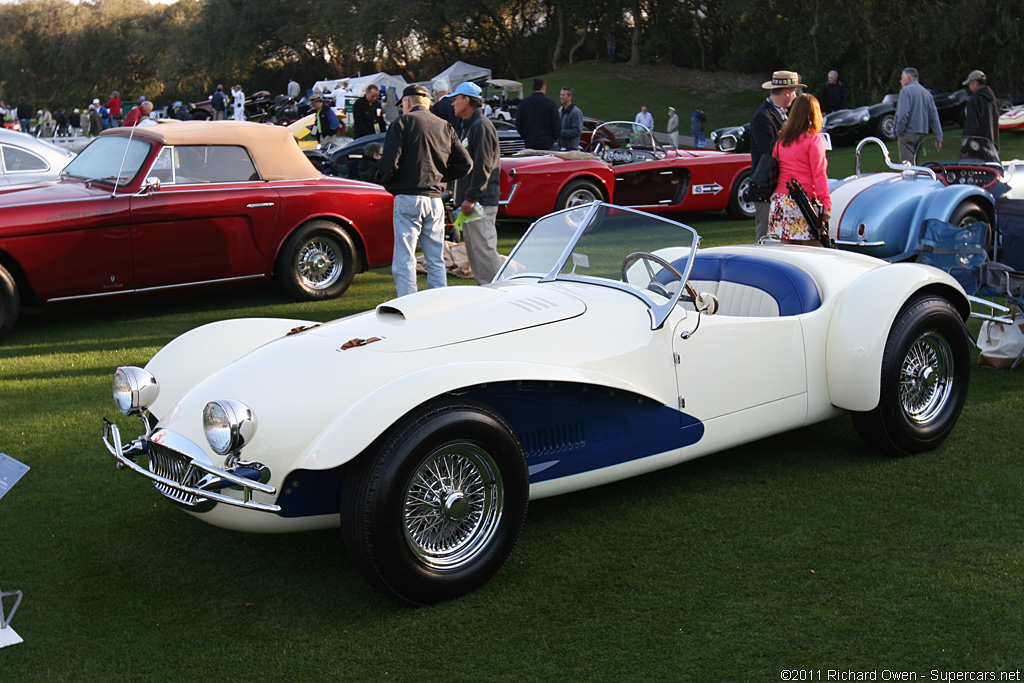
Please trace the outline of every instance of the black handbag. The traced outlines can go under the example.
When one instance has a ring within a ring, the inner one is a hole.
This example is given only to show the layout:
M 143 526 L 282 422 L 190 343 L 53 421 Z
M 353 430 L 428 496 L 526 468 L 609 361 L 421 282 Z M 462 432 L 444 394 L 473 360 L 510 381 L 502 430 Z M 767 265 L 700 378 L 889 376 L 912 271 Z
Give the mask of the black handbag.
M 754 169 L 750 180 L 753 197 L 755 201 L 769 201 L 777 185 L 779 174 L 778 160 L 774 155 L 774 148 L 771 154 L 762 154 L 755 169 Z

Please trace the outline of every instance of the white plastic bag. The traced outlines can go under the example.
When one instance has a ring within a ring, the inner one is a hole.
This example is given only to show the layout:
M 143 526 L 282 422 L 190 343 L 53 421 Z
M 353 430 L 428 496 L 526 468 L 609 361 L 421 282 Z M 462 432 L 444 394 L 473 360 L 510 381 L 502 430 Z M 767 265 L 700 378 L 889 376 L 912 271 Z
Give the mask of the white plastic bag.
M 1024 352 L 1024 316 L 1015 308 L 1011 308 L 1010 315 L 1013 323 L 1003 323 L 991 321 L 984 321 L 980 328 L 978 339 L 978 346 L 980 350 L 979 366 L 999 369 L 1012 368 L 1016 366 L 1018 360 Z

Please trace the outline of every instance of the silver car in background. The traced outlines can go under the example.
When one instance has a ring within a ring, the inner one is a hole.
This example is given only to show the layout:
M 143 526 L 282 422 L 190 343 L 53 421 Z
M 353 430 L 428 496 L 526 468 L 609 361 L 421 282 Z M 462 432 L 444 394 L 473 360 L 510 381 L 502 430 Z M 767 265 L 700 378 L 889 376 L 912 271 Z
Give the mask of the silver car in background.
M 46 141 L 27 134 L 6 129 L 0 129 L 0 188 L 17 184 L 33 183 L 42 180 L 55 179 L 64 168 L 77 154 Z

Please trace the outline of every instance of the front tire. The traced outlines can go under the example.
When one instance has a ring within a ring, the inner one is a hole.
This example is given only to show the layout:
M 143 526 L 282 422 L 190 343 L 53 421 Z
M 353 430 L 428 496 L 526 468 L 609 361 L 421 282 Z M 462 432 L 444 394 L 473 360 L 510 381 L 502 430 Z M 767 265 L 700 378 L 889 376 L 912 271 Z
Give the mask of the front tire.
M 12 330 L 18 318 L 20 309 L 19 291 L 15 279 L 4 267 L 0 265 L 0 340 L 4 339 Z
M 880 138 L 887 142 L 892 141 L 896 139 L 895 120 L 895 113 L 888 113 L 881 117 L 877 125 L 877 133 Z
M 734 183 L 730 193 L 729 203 L 727 209 L 728 215 L 736 219 L 752 219 L 755 215 L 755 206 L 753 202 L 747 200 L 750 183 L 751 171 L 747 170 L 740 174 Z
M 345 231 L 329 221 L 317 220 L 301 226 L 286 241 L 278 259 L 277 276 L 281 287 L 287 295 L 297 300 L 319 300 L 335 298 L 342 295 L 353 281 L 356 264 L 356 251 L 351 239 Z
M 873 411 L 852 413 L 854 424 L 862 439 L 874 448 L 888 455 L 903 456 L 935 449 L 945 440 L 957 422 L 966 397 L 970 375 L 968 335 L 962 319 L 948 300 L 933 296 L 925 296 L 909 303 L 897 318 L 887 340 L 882 361 L 880 398 L 878 406 Z
M 395 600 L 412 605 L 431 604 L 461 596 L 485 585 L 497 572 L 515 547 L 525 519 L 529 488 L 527 468 L 513 430 L 498 414 L 481 404 L 466 400 L 446 399 L 421 408 L 386 435 L 379 450 L 362 454 L 346 477 L 341 504 L 342 537 L 347 554 L 355 567 L 371 585 Z
M 595 201 L 603 201 L 603 194 L 599 188 L 591 181 L 583 179 L 578 179 L 571 182 L 563 189 L 558 198 L 554 210 L 557 211 L 566 208 L 588 204 Z

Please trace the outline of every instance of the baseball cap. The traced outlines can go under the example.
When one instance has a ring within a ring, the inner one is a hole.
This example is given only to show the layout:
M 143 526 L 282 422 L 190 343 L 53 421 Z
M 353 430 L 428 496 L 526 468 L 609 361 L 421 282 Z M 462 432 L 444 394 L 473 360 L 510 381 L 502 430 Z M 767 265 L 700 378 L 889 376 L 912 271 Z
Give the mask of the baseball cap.
M 455 91 L 445 97 L 452 97 L 456 95 L 463 95 L 469 97 L 481 98 L 482 94 L 482 89 L 477 84 L 467 81 L 458 86 Z
M 983 71 L 975 69 L 977 70 L 972 70 L 967 78 L 961 85 L 967 86 L 971 80 L 976 80 L 980 81 L 986 78 L 985 74 Z
M 420 85 L 413 84 L 405 87 L 402 94 L 402 98 L 414 96 L 429 98 L 429 93 Z

